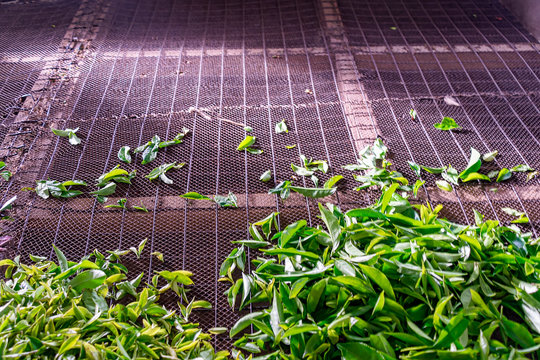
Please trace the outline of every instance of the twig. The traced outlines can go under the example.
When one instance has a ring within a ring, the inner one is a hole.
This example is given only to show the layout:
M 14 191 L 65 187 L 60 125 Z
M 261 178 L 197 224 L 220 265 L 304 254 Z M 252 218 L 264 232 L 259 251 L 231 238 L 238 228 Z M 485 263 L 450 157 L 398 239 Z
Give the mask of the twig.
M 212 117 L 201 110 L 193 107 L 190 107 L 188 110 L 189 114 L 194 112 L 201 116 L 202 117 L 207 120 L 213 120 L 213 118 Z M 243 128 L 245 125 L 241 123 L 235 122 L 231 120 L 216 116 L 215 119 L 223 121 Z

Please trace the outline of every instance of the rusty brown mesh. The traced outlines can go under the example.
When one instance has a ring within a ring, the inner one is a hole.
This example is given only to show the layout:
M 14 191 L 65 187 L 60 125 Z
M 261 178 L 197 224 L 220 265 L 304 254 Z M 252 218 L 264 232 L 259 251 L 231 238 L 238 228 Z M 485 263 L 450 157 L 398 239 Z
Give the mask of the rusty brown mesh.
M 162 150 L 151 165 L 140 165 L 140 157 L 122 168 L 138 171 L 132 185 L 120 185 L 108 204 L 127 197 L 128 209 L 106 209 L 88 194 L 70 200 L 42 199 L 31 193 L 20 195 L 24 202 L 17 205 L 16 220 L 3 227 L 11 240 L 7 249 L 13 253 L 51 256 L 53 243 L 74 259 L 93 251 L 136 246 L 144 237 L 149 239 L 147 247 L 165 254 L 163 264 L 147 255 L 128 264 L 132 272 L 185 268 L 195 273 L 193 295 L 216 303 L 213 310 L 195 314 L 205 327 L 230 326 L 239 315 L 230 310 L 222 293 L 227 286 L 216 282 L 220 264 L 232 248 L 230 241 L 247 237 L 248 224 L 279 210 L 281 225 L 303 217 L 317 225 L 317 202 L 294 196 L 284 203 L 266 192 L 279 181 L 291 179 L 291 163 L 299 164 L 299 154 L 329 161 L 333 173 L 321 177 L 321 183 L 334 174 L 346 175 L 338 195 L 329 199 L 346 209 L 369 204 L 377 194 L 353 191 L 354 179 L 340 166 L 355 162 L 356 152 L 340 94 L 335 59 L 319 3 L 309 0 L 245 1 L 233 0 L 179 1 L 119 0 L 101 2 L 98 8 L 75 1 L 0 2 L 0 116 L 4 125 L 0 130 L 6 157 L 19 156 L 14 178 L 1 186 L 4 201 L 38 179 L 83 179 L 90 183 L 119 163 L 116 153 L 122 145 L 138 146 L 157 134 L 163 139 L 172 139 L 184 126 L 193 131 L 182 144 Z M 434 166 L 449 164 L 462 169 L 467 163 L 470 146 L 482 151 L 499 150 L 498 167 L 509 167 L 522 163 L 540 167 L 539 124 L 540 59 L 536 41 L 495 1 L 339 0 L 339 8 L 349 46 L 342 50 L 354 55 L 358 84 L 364 89 L 369 107 L 390 150 L 396 167 L 412 179 L 406 160 Z M 494 192 L 478 184 L 462 186 L 448 198 L 433 197 L 447 206 L 445 214 L 460 222 L 471 222 L 473 207 L 492 219 L 510 220 L 499 208 L 510 207 L 525 211 L 534 222 L 539 220 L 538 179 L 527 183 L 521 173 Z M 30 111 L 28 118 L 39 122 L 28 129 L 15 121 L 18 110 L 48 60 L 60 52 L 64 63 L 79 55 L 73 66 L 68 66 L 69 81 L 56 85 L 44 111 Z M 96 37 L 82 55 L 61 47 L 62 38 L 80 5 L 85 16 L 101 10 L 92 20 L 100 23 L 89 32 Z M 208 203 L 187 202 L 177 196 L 190 190 L 209 195 L 233 192 L 239 197 L 238 209 L 218 209 Z M 234 150 L 245 134 L 243 128 L 218 120 L 219 116 L 252 127 L 263 155 L 252 155 Z M 183 169 L 168 172 L 172 186 L 143 178 L 156 165 L 175 161 L 188 163 Z M 49 125 L 79 129 L 82 145 L 75 146 L 50 134 Z M 444 116 L 454 117 L 465 129 L 455 134 L 439 132 L 430 125 Z M 286 118 L 289 134 L 274 134 L 274 125 Z M 212 122 L 187 111 L 193 106 L 213 117 Z M 259 182 L 260 174 L 271 169 L 274 178 L 268 183 Z M 442 98 L 451 94 L 462 106 L 449 106 Z M 420 114 L 417 122 L 411 122 L 407 115 L 412 107 Z M 150 212 L 135 212 L 130 206 L 144 204 Z M 231 345 L 227 337 L 219 337 L 219 346 Z M 436 178 L 427 176 L 429 189 Z M 310 179 L 297 181 L 311 187 Z M 293 150 L 285 145 L 298 144 Z

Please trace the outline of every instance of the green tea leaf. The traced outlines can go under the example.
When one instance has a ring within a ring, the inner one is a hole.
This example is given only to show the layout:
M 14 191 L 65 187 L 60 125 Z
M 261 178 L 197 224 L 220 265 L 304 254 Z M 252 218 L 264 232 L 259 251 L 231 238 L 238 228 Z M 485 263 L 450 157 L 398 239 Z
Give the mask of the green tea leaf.
M 148 174 L 149 175 L 144 176 L 150 180 L 154 180 L 158 178 L 162 181 L 167 184 L 173 184 L 173 181 L 166 176 L 166 172 L 172 169 L 179 169 L 186 165 L 185 164 L 185 163 L 176 164 L 176 162 L 172 162 L 174 163 L 163 164 L 155 168 Z
M 106 278 L 106 274 L 100 270 L 88 270 L 79 274 L 70 281 L 70 285 L 75 289 L 79 291 L 85 289 L 91 289 L 95 288 L 99 286 L 103 283 Z
M 502 168 L 498 173 L 497 177 L 496 182 L 501 182 L 511 178 L 512 174 L 512 172 L 506 168 Z
M 341 175 L 335 175 L 329 179 L 324 183 L 323 188 L 328 189 L 330 189 L 334 187 L 336 183 L 340 181 L 344 177 Z
M 417 120 L 417 114 L 416 110 L 412 109 L 411 109 L 409 113 L 410 116 L 413 121 Z
M 132 207 L 133 209 L 145 212 L 148 212 L 148 209 L 144 206 L 145 205 L 141 203 L 141 205 L 139 206 L 133 205 Z
M 87 183 L 81 180 L 68 180 L 63 182 L 62 185 L 67 187 L 68 186 L 87 186 Z
M 268 194 L 278 194 L 282 200 L 286 200 L 289 197 L 290 193 L 290 186 L 291 182 L 289 181 L 282 181 L 274 188 L 269 190 Z
M 317 254 L 307 251 L 298 250 L 293 248 L 277 248 L 275 249 L 261 250 L 265 253 L 269 255 L 277 255 L 298 256 L 303 257 L 314 260 L 316 260 L 320 257 Z
M 89 193 L 91 194 L 99 196 L 105 196 L 112 195 L 116 190 L 116 183 L 112 182 L 110 183 L 109 183 L 102 188 L 95 191 Z
M 244 149 L 248 152 L 252 154 L 258 155 L 263 153 L 264 151 L 261 149 L 257 149 L 248 147 L 248 148 Z
M 59 350 L 58 349 L 58 354 L 62 355 L 63 354 L 67 352 L 76 346 L 77 341 L 80 339 L 81 335 L 79 334 L 75 334 L 75 335 L 67 337 L 67 338 L 62 344 Z
M 342 359 L 347 360 L 386 360 L 392 359 L 384 355 L 375 349 L 365 344 L 358 342 L 350 342 L 348 343 L 341 343 L 337 344 L 338 347 L 342 355 Z
M 8 180 L 12 177 L 12 173 L 8 170 L 2 170 L 1 172 L 0 170 L 0 176 L 6 181 L 10 181 Z
M 221 207 L 237 207 L 237 198 L 230 190 L 227 196 L 215 195 L 213 201 Z
M 327 280 L 323 279 L 314 284 L 310 291 L 308 295 L 306 305 L 307 303 L 307 311 L 308 313 L 312 313 L 317 309 L 318 305 L 326 287 L 326 281 Z
M 441 130 L 446 131 L 454 129 L 461 129 L 461 127 L 457 124 L 453 118 L 448 117 L 444 117 L 440 123 L 433 124 L 435 128 Z
M 197 200 L 211 200 L 210 198 L 204 195 L 202 195 L 196 192 L 189 192 L 182 195 L 179 195 L 180 197 L 188 199 Z
M 447 182 L 443 180 L 437 180 L 436 183 L 437 187 L 444 191 L 451 192 L 453 191 L 452 186 Z
M 475 180 L 480 180 L 491 181 L 491 180 L 487 175 L 481 174 L 477 172 L 472 172 L 468 174 L 464 177 L 462 179 L 463 182 L 467 182 Z
M 513 321 L 506 319 L 508 318 L 503 318 L 501 322 L 501 326 L 504 333 L 522 347 L 525 348 L 532 347 L 536 345 L 535 341 L 530 333 L 527 328 L 520 324 Z
M 255 143 L 256 139 L 256 137 L 248 135 L 249 136 L 246 136 L 244 140 L 238 145 L 237 150 L 239 151 L 244 150 L 251 146 Z
M 419 188 L 425 184 L 425 181 L 423 180 L 417 180 L 414 185 L 413 190 L 413 194 L 416 199 L 417 195 Z
M 52 132 L 56 135 L 62 137 L 68 137 L 70 144 L 75 145 L 76 145 L 80 144 L 81 140 L 76 136 L 76 132 L 80 129 L 79 128 L 71 129 L 68 128 L 64 130 L 57 129 L 51 128 Z
M 528 172 L 533 171 L 535 170 L 528 165 L 522 164 L 514 166 L 509 170 L 512 172 Z
M 496 150 L 493 151 L 488 153 L 487 153 L 482 156 L 482 160 L 486 162 L 490 162 L 494 161 L 496 156 L 498 155 L 498 151 Z
M 236 323 L 231 329 L 229 333 L 230 337 L 233 337 L 246 328 L 252 324 L 253 320 L 258 319 L 264 316 L 264 312 L 253 312 L 251 313 L 246 315 L 237 321 Z
M 292 190 L 305 196 L 311 198 L 321 198 L 332 195 L 336 192 L 337 188 L 307 188 L 303 187 L 289 186 L 290 190 Z
M 288 129 L 284 118 L 283 120 L 276 124 L 275 127 L 275 133 L 277 134 L 284 133 L 288 133 Z
M 511 208 L 505 207 L 500 210 L 507 214 L 513 216 L 520 217 L 525 215 L 525 213 Z
M 313 170 L 308 170 L 308 169 L 303 167 L 299 167 L 292 163 L 291 162 L 291 167 L 292 169 L 297 175 L 302 176 L 311 176 L 315 173 L 314 172 Z
M 409 167 L 413 170 L 415 174 L 419 177 L 421 176 L 421 169 L 420 165 L 416 164 L 415 162 L 409 161 L 408 162 Z
M 131 163 L 131 156 L 129 152 L 130 151 L 130 147 L 128 146 L 122 146 L 119 151 L 117 157 L 118 155 L 119 160 L 124 162 L 127 163 Z
M 467 168 L 460 173 L 459 176 L 462 179 L 466 178 L 470 173 L 472 173 L 476 172 L 480 169 L 481 165 L 480 153 L 478 151 L 473 148 L 471 148 L 471 154 Z
M 527 174 L 527 178 L 526 180 L 527 182 L 531 180 L 537 176 L 538 175 L 538 171 L 532 171 L 534 172 L 530 172 Z
M 266 171 L 260 176 L 260 180 L 264 182 L 267 182 L 271 180 L 271 172 L 272 171 L 268 170 Z
M 459 185 L 459 176 L 457 170 L 455 169 L 450 165 L 448 165 L 448 166 L 442 174 L 443 179 L 455 185 Z
M 444 167 L 437 168 L 424 166 L 420 165 L 422 169 L 423 169 L 428 172 L 432 174 L 440 174 L 444 172 L 447 168 L 446 166 Z
M 13 204 L 17 198 L 17 196 L 14 196 L 11 198 L 3 204 L 0 208 L 0 212 L 4 212 L 3 211 L 12 209 Z
M 390 299 L 395 299 L 395 295 L 392 287 L 389 280 L 384 274 L 384 273 L 374 267 L 370 267 L 365 265 L 359 264 L 359 267 L 365 275 L 369 278 L 383 290 Z

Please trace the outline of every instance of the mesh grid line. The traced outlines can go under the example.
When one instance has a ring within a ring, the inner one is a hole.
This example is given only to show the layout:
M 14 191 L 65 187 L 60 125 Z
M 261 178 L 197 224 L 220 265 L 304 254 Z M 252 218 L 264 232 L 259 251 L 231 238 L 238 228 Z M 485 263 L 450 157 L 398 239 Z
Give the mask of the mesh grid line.
M 299 154 L 330 162 L 331 173 L 319 176 L 322 184 L 332 175 L 344 174 L 339 193 L 326 200 L 347 209 L 368 204 L 378 197 L 377 192 L 356 192 L 351 174 L 340 167 L 356 161 L 358 144 L 346 115 L 339 56 L 349 56 L 360 96 L 353 99 L 376 125 L 392 153 L 394 165 L 410 179 L 414 178 L 405 160 L 413 160 L 424 165 L 448 165 L 464 168 L 471 145 L 483 152 L 497 148 L 501 155 L 490 169 L 522 163 L 540 167 L 538 112 L 540 62 L 537 44 L 497 3 L 472 0 L 446 2 L 411 0 L 337 0 L 344 33 L 332 33 L 318 0 L 238 0 L 174 1 L 103 1 L 108 7 L 89 50 L 70 72 L 75 78 L 57 90 L 42 119 L 44 127 L 39 130 L 6 196 L 38 179 L 82 179 L 92 184 L 94 179 L 117 164 L 116 153 L 123 144 L 135 148 L 157 134 L 165 141 L 185 127 L 192 131 L 181 144 L 161 150 L 152 164 L 141 166 L 138 156 L 121 167 L 138 172 L 131 185 L 120 184 L 107 205 L 126 197 L 128 209 L 106 209 L 88 194 L 67 201 L 30 196 L 24 216 L 8 229 L 18 242 L 12 252 L 51 256 L 54 243 L 71 258 L 81 257 L 96 248 L 102 250 L 135 246 L 144 238 L 148 238 L 147 252 L 139 259 L 129 258 L 126 263 L 133 273 L 144 271 L 150 277 L 155 270 L 183 268 L 194 272 L 193 296 L 215 302 L 214 309 L 194 314 L 204 327 L 231 326 L 240 314 L 230 310 L 223 295 L 227 285 L 216 282 L 220 264 L 234 246 L 230 241 L 249 237 L 248 225 L 277 210 L 281 226 L 305 217 L 311 226 L 319 224 L 317 202 L 294 194 L 284 203 L 266 192 L 281 181 L 292 179 L 291 163 L 299 164 Z M 445 204 L 445 215 L 461 222 L 473 222 L 473 208 L 504 222 L 511 219 L 498 209 L 509 206 L 526 212 L 533 221 L 539 221 L 538 179 L 527 183 L 522 173 L 492 192 L 489 185 L 463 185 L 447 195 L 434 190 L 435 176 L 428 175 L 423 197 Z M 36 62 L 24 62 L 40 73 L 59 43 L 52 45 L 68 26 L 79 4 L 63 15 L 55 33 L 38 28 L 17 34 L 22 40 L 34 35 L 53 48 L 50 53 L 36 47 Z M 238 196 L 239 208 L 225 209 L 177 197 L 190 190 L 209 195 L 226 195 L 230 190 Z M 175 184 L 166 185 L 143 178 L 154 166 L 175 161 L 188 163 L 184 168 L 167 173 Z M 220 119 L 227 119 L 251 127 L 263 154 L 255 155 L 235 150 L 246 134 L 245 130 Z M 49 125 L 78 128 L 84 143 L 75 147 L 49 133 Z M 453 117 L 466 129 L 456 134 L 441 133 L 431 127 L 444 115 Z M 0 62 L 0 69 L 7 69 L 7 77 L 0 77 L 0 105 L 7 88 L 15 84 L 16 62 Z M 274 134 L 274 125 L 285 118 L 289 134 Z M 15 97 L 37 81 L 28 74 Z M 265 170 L 272 170 L 273 180 L 264 184 L 258 178 Z M 449 106 L 442 100 L 447 94 L 455 97 L 462 106 Z M 417 124 L 407 119 L 411 106 L 420 114 Z M 223 336 L 217 338 L 217 347 L 231 347 L 231 341 Z M 212 121 L 188 111 L 191 106 L 206 112 Z M 150 258 L 151 250 L 164 253 L 164 263 Z M 135 212 L 130 206 L 143 204 L 150 212 Z M 312 187 L 311 180 L 300 178 L 295 183 Z M 54 9 L 66 2 L 57 0 L 46 6 Z M 337 36 L 345 37 L 337 46 L 332 41 Z M 17 136 L 12 141 L 14 147 L 24 140 Z M 0 50 L 8 40 L 0 34 Z M 9 22 L 0 12 L 0 26 Z M 174 299 L 163 298 L 168 305 L 175 306 Z M 64 64 L 73 54 L 66 50 Z M 34 11 L 20 4 L 25 14 Z M 16 51 L 27 51 L 26 44 Z

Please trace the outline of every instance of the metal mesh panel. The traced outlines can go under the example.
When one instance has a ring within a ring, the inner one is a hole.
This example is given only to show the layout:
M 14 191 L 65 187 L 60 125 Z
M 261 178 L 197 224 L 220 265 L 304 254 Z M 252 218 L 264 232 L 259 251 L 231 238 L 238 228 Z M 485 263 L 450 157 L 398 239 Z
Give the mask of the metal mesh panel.
M 433 166 L 451 165 L 459 169 L 466 166 L 471 146 L 483 153 L 498 150 L 497 166 L 509 168 L 518 164 L 527 164 L 536 169 L 540 165 L 538 127 L 534 119 L 538 119 L 539 63 L 537 43 L 512 20 L 509 15 L 497 2 L 471 1 L 440 2 L 436 1 L 343 1 L 339 2 L 347 34 L 355 52 L 357 66 L 383 137 L 394 154 L 396 165 L 412 177 L 412 171 L 407 169 L 407 159 Z M 455 191 L 456 211 L 445 212 L 462 221 L 472 221 L 472 209 L 483 208 L 489 217 L 504 220 L 510 220 L 499 208 L 512 207 L 527 212 L 532 219 L 538 220 L 539 204 L 534 195 L 537 191 L 538 179 L 527 183 L 523 174 L 519 174 L 511 181 L 500 186 L 497 195 L 488 190 L 494 186 L 461 186 Z M 440 121 L 445 115 L 454 118 L 465 129 L 454 133 L 440 132 L 431 125 Z M 447 105 L 444 100 L 445 95 L 452 95 L 462 106 Z M 412 122 L 408 113 L 412 107 L 419 113 L 418 122 Z M 429 176 L 427 185 L 434 186 L 435 177 Z
M 459 169 L 465 166 L 471 145 L 483 152 L 496 149 L 501 153 L 498 166 L 513 166 L 520 162 L 539 167 L 538 88 L 540 72 L 537 45 L 499 6 L 479 1 L 421 2 L 417 0 L 360 1 L 344 0 L 337 2 L 350 48 L 334 49 L 318 2 L 307 0 L 286 1 L 231 0 L 213 1 L 125 0 L 100 2 L 90 27 L 95 36 L 77 64 L 67 70 L 73 79 L 56 88 L 43 112 L 28 117 L 44 122 L 33 131 L 30 144 L 4 198 L 39 179 L 83 179 L 91 183 L 118 163 L 117 152 L 122 145 L 139 146 L 156 134 L 169 140 L 185 126 L 192 131 L 182 144 L 163 149 L 150 165 L 141 165 L 139 156 L 122 168 L 138 171 L 132 185 L 120 184 L 108 203 L 127 197 L 128 209 L 106 209 L 88 194 L 67 201 L 54 199 L 44 200 L 28 192 L 14 222 L 4 229 L 12 238 L 12 253 L 50 255 L 53 243 L 74 259 L 95 249 L 128 248 L 148 237 L 148 248 L 165 254 L 164 264 L 146 254 L 139 260 L 127 260 L 132 273 L 143 271 L 150 277 L 154 270 L 185 268 L 194 272 L 193 296 L 215 302 L 215 309 L 195 314 L 205 327 L 230 326 L 239 315 L 230 310 L 222 293 L 227 286 L 217 283 L 219 265 L 232 248 L 231 240 L 246 239 L 248 224 L 279 210 L 281 225 L 306 217 L 311 225 L 319 224 L 317 202 L 293 194 L 285 204 L 266 192 L 277 183 L 291 178 L 291 163 L 299 164 L 299 154 L 328 161 L 333 173 L 321 177 L 321 183 L 334 174 L 346 175 L 338 194 L 328 199 L 345 209 L 366 205 L 378 197 L 376 192 L 354 192 L 354 179 L 340 166 L 355 162 L 356 152 L 346 114 L 335 52 L 352 53 L 354 70 L 367 99 L 357 99 L 373 114 L 397 167 L 413 179 L 405 160 L 431 165 L 451 164 Z M 427 177 L 430 200 L 445 204 L 446 214 L 459 221 L 471 223 L 473 207 L 494 219 L 509 220 L 499 209 L 503 206 L 525 209 L 531 219 L 538 221 L 537 181 L 526 183 L 520 174 L 493 194 L 488 186 L 466 185 L 447 195 L 432 190 L 436 177 Z M 177 196 L 190 190 L 209 195 L 235 192 L 240 204 L 236 209 L 218 209 L 206 202 L 187 201 Z M 222 118 L 253 127 L 262 156 L 235 151 L 245 134 L 243 128 L 218 119 Z M 184 168 L 167 173 L 174 185 L 148 181 L 144 177 L 154 166 L 175 161 L 187 163 Z M 72 146 L 51 134 L 48 126 L 79 128 L 82 145 Z M 454 117 L 466 130 L 453 134 L 439 132 L 430 125 L 444 116 Z M 286 118 L 289 134 L 275 134 L 273 126 Z M 442 100 L 447 94 L 456 97 L 462 106 L 449 106 Z M 200 109 L 213 117 L 211 121 L 188 111 L 191 106 Z M 270 183 L 260 182 L 259 175 L 270 169 L 274 177 Z M 61 12 L 67 25 L 78 6 L 88 6 L 84 1 L 73 5 L 72 15 Z M 417 110 L 420 120 L 414 124 L 407 118 L 411 107 Z M 150 211 L 146 213 L 133 211 L 130 206 L 144 204 Z M 21 4 L 21 13 L 41 11 Z M 218 346 L 230 346 L 229 340 L 219 336 Z M 66 6 L 61 0 L 46 6 Z M 2 24 L 11 20 L 2 12 Z M 311 187 L 309 179 L 297 181 Z M 81 17 L 92 15 L 91 7 Z
M 31 96 L 40 97 L 40 92 L 31 93 L 32 86 L 45 65 L 56 52 L 69 24 L 79 6 L 80 1 L 55 1 L 53 2 L 40 2 L 31 5 L 27 4 L 11 3 L 0 4 L 0 124 L 4 127 L 9 125 L 20 110 L 26 97 Z M 5 133 L 0 133 L 0 142 L 4 139 Z

